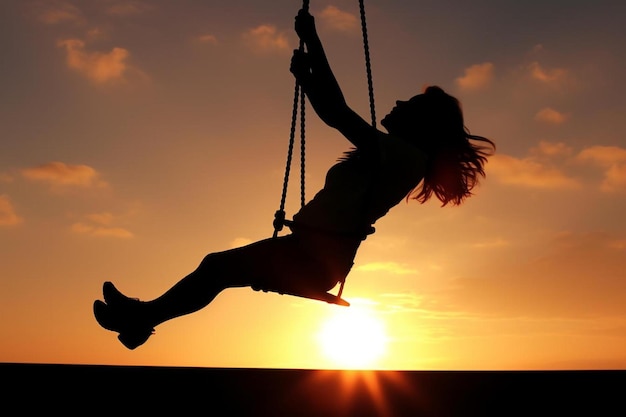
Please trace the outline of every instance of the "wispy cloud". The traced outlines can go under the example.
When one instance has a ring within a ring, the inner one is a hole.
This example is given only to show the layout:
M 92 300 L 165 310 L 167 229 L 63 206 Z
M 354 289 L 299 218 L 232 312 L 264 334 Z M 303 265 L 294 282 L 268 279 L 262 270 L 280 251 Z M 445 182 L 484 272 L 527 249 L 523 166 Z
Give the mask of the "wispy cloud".
M 92 167 L 85 165 L 71 165 L 56 161 L 21 170 L 23 177 L 29 180 L 34 181 L 43 182 L 55 187 L 80 187 L 85 188 L 106 187 L 107 183 L 100 179 L 99 173 Z
M 458 77 L 455 81 L 459 88 L 465 91 L 473 91 L 480 90 L 488 86 L 491 82 L 494 76 L 494 66 L 491 62 L 486 62 L 481 64 L 476 64 L 466 68 L 462 77 Z
M 419 272 L 414 269 L 405 266 L 394 262 L 373 262 L 357 266 L 355 270 L 364 272 L 387 272 L 400 275 L 415 274 Z
M 506 184 L 533 188 L 552 189 L 570 189 L 577 188 L 580 184 L 574 179 L 569 177 L 558 168 L 543 163 L 531 157 L 523 158 L 516 158 L 508 155 L 500 154 L 496 154 L 490 158 L 487 167 L 489 175 L 496 179 L 500 182 Z
M 416 294 L 412 292 L 400 292 L 396 293 L 384 293 L 379 295 L 378 298 L 380 301 L 376 306 L 378 310 L 387 314 L 392 314 L 419 313 L 420 321 L 432 320 L 451 319 L 462 316 L 461 314 L 452 310 L 447 310 L 438 306 L 438 298 L 432 294 Z
M 603 182 L 601 186 L 602 191 L 609 192 L 626 191 L 626 164 L 625 164 L 611 166 L 605 173 L 605 177 Z
M 0 195 L 0 226 L 14 226 L 23 222 L 23 219 L 17 215 L 15 208 L 13 206 L 11 201 L 7 195 L 3 194 L 4 195 Z
M 58 42 L 57 46 L 65 48 L 66 54 L 66 62 L 68 67 L 94 82 L 100 84 L 123 80 L 125 75 L 129 68 L 127 61 L 131 53 L 125 48 L 116 47 L 108 52 L 90 51 L 86 49 L 86 45 L 84 41 L 77 39 L 67 39 Z
M 568 76 L 568 72 L 566 69 L 560 68 L 544 69 L 537 61 L 530 63 L 529 68 L 530 74 L 532 78 L 541 82 L 551 84 L 564 82 Z
M 39 20 L 46 24 L 53 25 L 64 23 L 84 23 L 84 18 L 81 12 L 77 7 L 66 1 L 51 1 L 38 4 L 43 7 L 38 13 Z
M 79 234 L 82 234 L 99 237 L 107 237 L 127 239 L 135 237 L 131 232 L 125 229 L 116 227 L 112 227 L 96 226 L 84 223 L 74 223 L 71 227 L 72 232 Z
M 347 32 L 355 32 L 359 27 L 359 20 L 355 15 L 341 10 L 334 6 L 327 6 L 320 14 L 320 19 L 332 29 Z
M 108 212 L 103 212 L 105 213 L 95 213 L 84 216 L 91 221 L 98 224 L 105 225 L 111 225 L 114 220 L 114 215 Z
M 604 178 L 601 186 L 601 190 L 607 192 L 626 191 L 626 149 L 613 146 L 593 146 L 583 150 L 578 154 L 577 159 L 583 162 L 589 162 L 604 169 Z
M 97 41 L 103 39 L 107 39 L 109 35 L 106 30 L 103 29 L 98 27 L 94 27 L 86 31 L 85 35 L 85 39 L 86 39 L 91 42 L 92 41 Z
M 115 21 L 129 16 L 140 15 L 152 9 L 151 5 L 142 1 L 110 1 L 89 3 L 90 8 L 96 7 L 88 13 L 83 13 L 80 9 L 69 2 L 52 0 L 48 2 L 39 2 L 37 14 L 40 21 L 48 25 L 57 25 L 63 28 L 65 35 L 57 41 L 56 46 L 63 49 L 66 55 L 66 65 L 71 69 L 97 84 L 104 84 L 122 81 L 128 81 L 125 76 L 132 74 L 145 81 L 148 77 L 141 70 L 129 64 L 130 52 L 126 47 L 114 47 L 109 50 L 95 50 L 89 47 L 88 42 L 110 37 L 115 30 Z M 83 34 L 68 37 L 68 23 L 80 24 Z M 87 4 L 79 3 L 81 7 Z
M 564 123 L 568 119 L 568 115 L 548 107 L 541 110 L 535 115 L 535 120 L 546 123 L 550 124 L 559 125 Z
M 385 293 L 380 295 L 380 296 L 384 301 L 380 304 L 392 312 L 419 311 L 423 305 L 424 297 L 413 293 L 401 293 Z
M 264 24 L 256 27 L 249 30 L 243 34 L 243 40 L 253 51 L 262 53 L 282 51 L 285 51 L 289 49 L 289 44 L 288 39 L 285 33 L 279 32 L 275 25 Z
M 501 316 L 588 317 L 607 315 L 626 317 L 626 306 L 623 299 L 626 283 L 624 276 L 626 265 L 625 248 L 619 244 L 624 242 L 624 236 L 614 236 L 603 233 L 582 233 L 564 232 L 556 235 L 547 243 L 541 257 L 519 262 L 516 267 L 505 270 L 497 263 L 480 272 L 480 276 L 459 278 L 448 291 L 428 295 L 434 299 L 431 307 L 453 310 L 462 308 L 465 312 L 497 314 Z
M 116 219 L 112 213 L 106 212 L 101 213 L 93 213 L 85 216 L 85 221 L 74 223 L 71 227 L 72 232 L 79 234 L 82 234 L 99 237 L 108 237 L 128 239 L 134 237 L 133 233 L 124 228 L 112 226 Z
M 603 179 L 599 186 L 600 190 L 606 192 L 626 191 L 626 149 L 614 146 L 591 146 L 575 154 L 571 148 L 562 142 L 556 143 L 542 141 L 537 146 L 530 149 L 529 156 L 522 158 L 518 158 L 503 154 L 496 154 L 489 159 L 487 168 L 489 175 L 498 181 L 505 184 L 544 189 L 575 189 L 582 185 L 581 178 L 577 179 L 570 176 L 565 172 L 565 168 L 570 168 L 576 164 L 585 164 L 603 169 Z
M 626 149 L 614 146 L 598 146 L 589 147 L 583 150 L 578 154 L 577 158 L 582 161 L 590 161 L 602 166 L 609 167 L 618 164 L 626 164 Z
M 216 36 L 211 34 L 204 34 L 196 36 L 195 36 L 194 40 L 199 43 L 206 44 L 216 45 L 218 44 L 218 40 Z
M 253 243 L 253 240 L 248 238 L 238 237 L 240 238 L 235 238 L 230 244 L 230 248 L 236 248 L 248 245 L 249 244 Z
M 532 148 L 530 152 L 535 157 L 546 157 L 552 159 L 562 157 L 567 157 L 573 154 L 573 149 L 562 142 L 553 142 L 541 141 L 537 146 Z

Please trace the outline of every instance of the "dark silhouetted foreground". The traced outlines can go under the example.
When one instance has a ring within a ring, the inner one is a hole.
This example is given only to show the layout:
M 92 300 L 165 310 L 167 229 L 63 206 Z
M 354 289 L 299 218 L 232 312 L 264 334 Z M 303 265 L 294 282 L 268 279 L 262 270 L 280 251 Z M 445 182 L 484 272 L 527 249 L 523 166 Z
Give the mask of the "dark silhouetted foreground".
M 351 146 L 327 172 L 323 188 L 287 222 L 281 207 L 275 220 L 275 233 L 285 225 L 291 230 L 288 234 L 261 240 L 238 248 L 207 254 L 195 269 L 156 298 L 142 301 L 124 294 L 110 281 L 103 283 L 102 298 L 93 302 L 93 315 L 102 327 L 117 334 L 121 343 L 130 350 L 145 344 L 161 323 L 204 309 L 221 292 L 230 288 L 249 287 L 253 289 L 295 295 L 342 305 L 350 304 L 341 298 L 342 289 L 362 242 L 373 232 L 375 223 L 403 200 L 414 199 L 424 204 L 433 197 L 443 205 L 458 205 L 473 194 L 473 189 L 485 174 L 484 167 L 488 157 L 495 149 L 495 143 L 484 137 L 471 134 L 466 127 L 459 101 L 437 86 L 431 86 L 406 101 L 399 101 L 381 121 L 386 133 L 368 123 L 348 105 L 328 61 L 312 16 L 305 7 L 296 16 L 294 28 L 304 47 L 293 52 L 290 69 L 315 112 L 324 123 L 340 132 Z M 336 295 L 328 292 L 338 285 L 340 289 Z
M 624 392 L 626 385 L 626 371 L 467 372 L 432 371 L 348 371 L 148 367 L 24 364 L 1 364 L 0 371 L 3 380 L 2 401 L 4 415 L 54 415 L 57 411 L 63 415 L 120 415 L 285 416 L 430 416 L 435 417 L 458 416 L 620 416 L 626 415 Z

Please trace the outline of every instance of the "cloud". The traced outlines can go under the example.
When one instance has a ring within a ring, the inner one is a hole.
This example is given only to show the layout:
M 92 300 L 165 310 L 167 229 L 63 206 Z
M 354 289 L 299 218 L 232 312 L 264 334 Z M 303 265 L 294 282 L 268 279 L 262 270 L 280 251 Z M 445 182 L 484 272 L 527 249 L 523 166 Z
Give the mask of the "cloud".
M 610 167 L 619 164 L 626 164 L 626 149 L 614 146 L 593 146 L 583 150 L 578 154 L 577 158 L 582 161 L 589 161 L 605 167 Z
M 563 123 L 568 119 L 567 115 L 558 111 L 548 107 L 541 110 L 535 115 L 535 120 L 551 124 L 559 125 Z
M 27 179 L 34 181 L 44 182 L 57 187 L 80 187 L 85 188 L 104 187 L 108 184 L 101 180 L 98 172 L 90 166 L 84 165 L 71 165 L 60 162 L 51 162 L 49 163 L 21 170 L 22 175 Z
M 494 65 L 489 62 L 473 65 L 465 69 L 465 75 L 456 79 L 456 83 L 462 90 L 469 91 L 474 91 L 482 89 L 489 85 L 493 78 L 494 70 Z
M 546 245 L 542 257 L 518 263 L 512 268 L 503 269 L 501 264 L 494 264 L 482 271 L 480 277 L 468 277 L 457 279 L 454 286 L 443 293 L 431 295 L 437 299 L 431 306 L 445 309 L 503 316 L 548 317 L 565 317 L 626 316 L 626 304 L 624 300 L 626 293 L 626 249 L 618 244 L 624 242 L 625 238 L 604 233 L 579 233 L 564 232 L 553 237 Z
M 572 154 L 572 149 L 565 144 L 561 142 L 555 143 L 551 142 L 541 141 L 538 146 L 531 149 L 532 154 L 537 157 L 546 157 L 551 158 L 569 156 Z
M 380 295 L 380 298 L 384 300 L 379 305 L 381 309 L 386 309 L 389 313 L 423 311 L 425 299 L 424 295 L 419 295 L 412 293 L 385 293 Z
M 320 14 L 319 16 L 330 28 L 341 31 L 350 32 L 355 31 L 359 26 L 359 20 L 355 15 L 341 10 L 334 6 L 327 6 Z
M 389 314 L 394 314 L 399 313 L 403 314 L 410 313 L 419 313 L 420 322 L 425 323 L 430 320 L 434 320 L 437 324 L 446 319 L 458 319 L 463 315 L 455 311 L 446 309 L 447 305 L 439 306 L 440 299 L 437 294 L 429 294 L 425 292 L 418 295 L 412 292 L 399 292 L 397 293 L 384 293 L 379 295 L 379 301 L 376 306 L 377 310 L 382 313 Z M 432 336 L 432 328 L 428 331 Z M 439 328 L 439 324 L 434 325 Z
M 83 23 L 84 19 L 80 10 L 69 2 L 61 1 L 53 1 L 45 3 L 47 8 L 39 12 L 39 20 L 46 24 L 52 25 L 69 22 L 74 23 Z
M 415 270 L 394 262 L 373 262 L 365 264 L 355 267 L 355 270 L 366 272 L 379 272 L 383 271 L 401 275 L 413 274 L 417 274 L 419 272 Z
M 216 36 L 211 34 L 202 34 L 204 35 L 199 35 L 195 37 L 195 40 L 200 43 L 207 44 L 217 45 L 218 44 L 218 40 Z
M 6 195 L 0 195 L 0 227 L 5 226 L 13 226 L 22 223 L 23 219 L 19 216 L 17 214 L 8 196 Z
M 488 175 L 494 177 L 501 183 L 532 188 L 551 189 L 570 189 L 577 188 L 579 185 L 577 181 L 567 176 L 557 168 L 540 162 L 532 157 L 520 159 L 507 155 L 497 154 L 490 157 L 487 168 Z
M 86 39 L 92 41 L 96 40 L 105 39 L 107 38 L 107 32 L 101 28 L 95 27 L 88 30 L 87 31 L 85 35 Z
M 128 239 L 134 237 L 133 233 L 124 228 L 111 226 L 115 220 L 115 216 L 107 211 L 102 213 L 93 213 L 85 216 L 86 222 L 80 222 L 74 223 L 71 227 L 72 232 L 79 234 L 84 234 L 99 237 L 110 237 Z
M 577 160 L 584 162 L 589 162 L 604 169 L 604 178 L 600 189 L 605 192 L 613 192 L 626 190 L 626 149 L 613 146 L 592 146 L 581 151 L 577 156 Z
M 534 62 L 529 65 L 530 74 L 532 78 L 541 82 L 550 84 L 563 82 L 568 76 L 568 71 L 564 69 L 559 68 L 549 69 L 544 69 L 538 62 Z
M 230 248 L 237 248 L 248 245 L 254 242 L 253 241 L 252 239 L 239 237 L 233 240 L 230 245 Z
M 621 165 L 616 165 L 612 166 L 605 172 L 605 176 L 604 180 L 601 185 L 601 190 L 605 192 L 611 192 L 622 191 L 626 190 L 626 163 Z
M 102 84 L 122 80 L 129 67 L 127 61 L 130 55 L 129 51 L 123 48 L 117 47 L 106 53 L 86 50 L 84 41 L 77 39 L 67 39 L 58 42 L 57 46 L 65 48 L 67 54 L 66 61 L 68 67 L 96 83 Z
M 287 37 L 284 33 L 278 32 L 277 28 L 273 25 L 262 25 L 249 30 L 243 34 L 244 41 L 250 48 L 256 52 L 272 52 L 288 50 L 289 48 Z
M 535 147 L 530 150 L 530 156 L 523 158 L 516 158 L 508 155 L 500 154 L 494 155 L 488 160 L 487 173 L 501 183 L 533 188 L 554 189 L 577 189 L 581 184 L 578 180 L 570 177 L 559 168 L 573 163 L 586 164 L 603 169 L 603 179 L 600 185 L 600 190 L 604 192 L 611 192 L 626 191 L 626 149 L 614 146 L 593 146 L 584 149 L 572 157 L 573 150 L 563 143 L 554 143 L 542 141 Z
M 86 218 L 95 223 L 103 225 L 109 225 L 113 222 L 114 218 L 114 217 L 111 213 L 105 212 L 103 213 L 96 213 L 87 215 Z
M 131 232 L 125 229 L 117 227 L 112 227 L 96 226 L 84 223 L 75 223 L 71 226 L 71 230 L 75 233 L 80 234 L 84 234 L 97 237 L 109 237 L 127 239 L 133 238 L 134 236 Z

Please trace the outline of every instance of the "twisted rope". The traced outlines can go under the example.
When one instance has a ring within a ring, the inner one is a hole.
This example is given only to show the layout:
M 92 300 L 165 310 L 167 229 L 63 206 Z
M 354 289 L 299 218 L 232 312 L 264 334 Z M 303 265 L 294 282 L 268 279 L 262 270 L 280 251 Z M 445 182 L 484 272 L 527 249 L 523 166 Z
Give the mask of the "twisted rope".
M 283 228 L 286 223 L 285 216 L 285 208 L 289 177 L 293 155 L 293 150 L 295 139 L 295 133 L 298 114 L 298 103 L 300 108 L 300 203 L 302 208 L 305 204 L 305 97 L 305 93 L 297 81 L 295 85 L 289 143 L 281 199 L 279 209 L 275 212 L 273 237 L 277 237 L 278 234 Z M 368 87 L 369 102 L 371 115 L 371 123 L 374 128 L 376 127 L 376 117 L 374 93 L 369 44 L 367 30 L 366 16 L 364 4 L 364 0 L 359 0 L 359 4 L 365 59 Z M 302 10 L 309 11 L 309 0 L 303 0 Z M 300 39 L 299 50 L 304 51 L 304 43 Z
M 275 238 L 285 225 L 285 209 L 289 178 L 293 154 L 293 150 L 295 139 L 295 133 L 298 114 L 298 104 L 300 104 L 300 137 L 301 159 L 300 163 L 301 169 L 301 199 L 301 208 L 305 203 L 305 95 L 303 90 L 296 79 L 295 85 L 289 143 L 281 199 L 279 209 L 275 213 L 273 225 L 274 227 L 273 237 Z M 309 11 L 309 0 L 303 0 L 302 10 Z M 304 43 L 300 39 L 299 50 L 304 51 Z
M 365 7 L 364 6 L 364 0 L 359 0 L 359 4 L 363 39 L 364 51 L 365 57 L 368 86 L 369 99 L 371 116 L 371 123 L 373 127 L 376 127 L 376 118 L 375 105 L 374 94 L 373 79 L 371 65 L 369 45 L 367 30 Z

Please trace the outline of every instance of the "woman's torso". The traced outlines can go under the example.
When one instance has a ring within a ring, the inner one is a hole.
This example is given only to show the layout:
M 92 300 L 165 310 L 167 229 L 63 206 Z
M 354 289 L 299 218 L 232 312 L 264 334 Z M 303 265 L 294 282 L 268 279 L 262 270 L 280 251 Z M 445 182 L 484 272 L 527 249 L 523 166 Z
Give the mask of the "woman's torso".
M 379 132 L 377 139 L 378 155 L 365 155 L 358 151 L 335 165 L 328 171 L 324 187 L 293 217 L 295 227 L 308 228 L 333 234 L 364 237 L 367 229 L 403 199 L 423 179 L 426 163 L 426 155 L 406 140 Z

